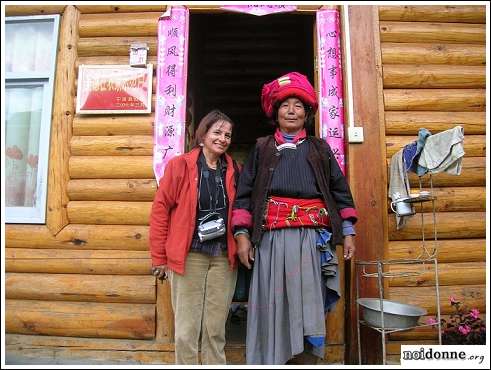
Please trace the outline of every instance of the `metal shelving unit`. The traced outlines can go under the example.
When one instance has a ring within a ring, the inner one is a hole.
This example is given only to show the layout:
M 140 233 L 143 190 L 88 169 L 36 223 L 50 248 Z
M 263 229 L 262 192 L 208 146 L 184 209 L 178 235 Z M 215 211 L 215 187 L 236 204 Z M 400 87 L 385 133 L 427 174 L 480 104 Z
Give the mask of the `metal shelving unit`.
M 420 252 L 416 258 L 412 259 L 403 259 L 360 261 L 355 261 L 356 291 L 356 303 L 357 307 L 356 311 L 357 323 L 358 347 L 359 364 L 361 364 L 361 350 L 360 331 L 361 325 L 368 327 L 381 333 L 381 337 L 383 356 L 383 364 L 386 365 L 386 336 L 391 333 L 410 330 L 420 327 L 429 326 L 437 326 L 439 343 L 442 344 L 441 337 L 441 325 L 440 300 L 438 274 L 437 249 L 437 240 L 436 221 L 435 202 L 436 198 L 433 194 L 433 186 L 431 174 L 429 175 L 430 189 L 429 195 L 414 197 L 405 201 L 409 203 L 420 203 L 422 211 L 423 203 L 432 201 L 433 229 L 433 247 L 429 249 L 425 237 L 425 230 L 424 215 L 421 211 L 421 224 L 422 236 Z M 425 270 L 425 266 L 432 265 L 435 278 L 435 293 L 437 313 L 437 324 L 416 324 L 418 325 L 402 328 L 385 328 L 383 303 L 384 299 L 384 279 L 388 278 L 418 276 L 424 272 L 418 271 L 387 271 L 386 267 L 393 265 L 422 265 L 421 270 Z M 359 278 L 373 278 L 377 279 L 379 293 L 380 307 L 380 327 L 374 326 L 360 319 L 359 288 Z M 419 181 L 420 194 L 422 190 L 422 182 L 420 176 Z

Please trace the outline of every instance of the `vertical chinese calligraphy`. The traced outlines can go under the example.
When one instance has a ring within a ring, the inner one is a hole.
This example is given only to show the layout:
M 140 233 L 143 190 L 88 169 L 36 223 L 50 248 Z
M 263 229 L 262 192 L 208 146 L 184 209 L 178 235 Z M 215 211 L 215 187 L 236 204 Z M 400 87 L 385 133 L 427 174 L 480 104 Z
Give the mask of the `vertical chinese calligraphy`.
M 318 10 L 316 15 L 317 19 L 317 34 L 318 48 L 317 52 L 318 56 L 319 64 L 318 68 L 320 85 L 319 97 L 320 103 L 319 107 L 320 127 L 320 133 L 322 138 L 328 142 L 332 149 L 343 173 L 345 172 L 344 137 L 344 115 L 343 92 L 341 62 L 339 12 L 340 11 L 333 9 Z
M 158 40 L 157 95 L 155 113 L 153 163 L 154 174 L 158 182 L 164 173 L 165 167 L 170 159 L 184 152 L 185 140 L 186 95 L 187 73 L 187 65 L 189 22 L 189 10 L 183 6 L 172 6 L 170 16 L 163 16 L 159 19 L 158 30 Z

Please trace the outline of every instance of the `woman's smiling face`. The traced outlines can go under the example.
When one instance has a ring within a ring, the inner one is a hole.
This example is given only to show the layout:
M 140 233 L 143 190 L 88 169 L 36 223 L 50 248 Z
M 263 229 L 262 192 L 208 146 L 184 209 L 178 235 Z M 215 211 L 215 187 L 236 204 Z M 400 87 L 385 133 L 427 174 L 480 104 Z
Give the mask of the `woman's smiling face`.
M 295 97 L 289 97 L 281 103 L 278 109 L 278 123 L 281 131 L 290 134 L 295 134 L 304 128 L 306 117 L 306 113 L 305 108 L 303 102 L 299 99 Z
M 203 143 L 204 149 L 208 151 L 211 154 L 218 156 L 220 156 L 225 153 L 230 145 L 231 141 L 232 131 L 232 124 L 226 121 L 221 120 L 214 123 L 208 130 L 203 138 Z

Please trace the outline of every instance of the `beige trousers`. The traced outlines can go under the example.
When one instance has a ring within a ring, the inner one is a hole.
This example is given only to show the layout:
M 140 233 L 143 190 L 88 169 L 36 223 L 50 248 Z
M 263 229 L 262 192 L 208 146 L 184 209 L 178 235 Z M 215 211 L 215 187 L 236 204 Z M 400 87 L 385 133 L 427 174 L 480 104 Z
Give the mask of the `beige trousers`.
M 226 364 L 226 360 L 224 348 L 225 344 L 225 326 L 231 302 L 233 297 L 237 276 L 237 269 L 231 271 L 226 255 L 211 257 L 202 253 L 190 252 L 187 257 L 184 276 L 173 272 L 170 277 L 172 302 L 175 318 L 175 356 L 176 364 L 199 364 L 198 356 L 199 340 L 201 333 L 201 364 Z

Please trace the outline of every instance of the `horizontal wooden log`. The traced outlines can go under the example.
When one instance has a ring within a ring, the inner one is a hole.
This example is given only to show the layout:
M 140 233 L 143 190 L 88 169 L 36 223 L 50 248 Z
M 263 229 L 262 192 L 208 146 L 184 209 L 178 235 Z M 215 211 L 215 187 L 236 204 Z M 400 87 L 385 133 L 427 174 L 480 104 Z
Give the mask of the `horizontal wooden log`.
M 442 188 L 433 188 L 433 194 L 436 198 L 435 202 L 435 208 L 436 212 L 450 212 L 481 211 L 485 212 L 486 208 L 486 189 L 483 187 L 444 187 Z M 433 206 L 432 201 L 426 202 L 413 203 L 416 212 L 432 212 Z M 391 213 L 390 205 L 390 201 L 388 201 L 388 212 Z M 414 192 L 418 192 L 419 188 L 417 189 L 413 189 Z M 431 190 L 427 188 L 422 189 L 429 191 Z
M 486 153 L 486 135 L 465 135 L 463 144 L 466 157 L 485 157 Z M 386 136 L 386 149 L 387 157 L 391 157 L 406 145 L 411 143 L 417 140 L 417 136 L 413 137 L 403 136 L 394 136 Z
M 157 53 L 157 38 L 153 36 L 151 37 L 94 37 L 80 38 L 78 45 L 78 55 L 81 57 L 110 56 L 125 56 L 129 59 L 131 44 L 138 43 L 146 43 L 149 49 L 147 52 L 147 57 L 151 55 L 156 57 Z
M 145 156 L 149 156 L 153 155 L 153 136 L 147 135 L 119 135 L 117 136 L 73 136 L 70 143 L 71 151 L 72 155 L 77 156 L 113 156 L 124 155 Z
M 476 44 L 485 44 L 486 28 L 485 24 L 440 23 L 414 22 L 402 22 L 380 21 L 380 36 L 381 42 L 392 42 L 409 43 L 413 42 L 420 43 L 453 43 Z
M 92 201 L 99 200 L 106 201 L 110 200 L 125 201 L 152 201 L 154 197 L 157 187 L 156 180 L 148 179 L 107 179 L 103 180 L 95 179 L 84 179 L 80 180 L 70 180 L 67 189 L 70 200 L 87 200 Z
M 451 314 L 455 311 L 450 302 L 449 297 L 454 296 L 457 301 L 461 301 L 470 308 L 475 308 L 484 313 L 486 306 L 486 285 L 453 285 L 451 286 L 440 286 L 440 310 L 442 315 Z M 428 311 L 428 315 L 435 315 L 437 311 L 436 308 L 436 296 L 434 287 L 390 287 L 388 290 L 388 299 L 409 304 L 420 306 Z
M 96 178 L 142 178 L 149 179 L 154 178 L 153 167 L 153 161 L 152 156 L 71 156 L 69 162 L 69 170 L 71 179 Z
M 478 66 L 486 64 L 486 51 L 484 45 L 462 44 L 434 43 L 393 43 L 385 42 L 381 44 L 382 64 L 424 64 L 431 65 L 435 64 L 442 65 L 465 65 L 469 66 L 474 65 Z
M 444 65 L 383 64 L 383 84 L 384 88 L 485 88 L 486 82 L 486 75 L 485 66 L 466 66 Z
M 486 239 L 451 239 L 449 240 L 438 240 L 436 244 L 437 254 L 438 263 L 463 262 L 481 262 L 486 261 Z M 421 253 L 421 241 L 415 241 L 406 240 L 402 241 L 389 241 L 388 246 L 388 259 L 413 259 L 418 257 Z M 428 249 L 433 249 L 435 245 L 432 240 L 425 242 Z
M 459 112 L 464 111 L 485 111 L 485 90 L 481 89 L 383 89 L 385 111 L 455 111 Z
M 158 19 L 162 14 L 162 12 L 157 12 L 126 13 L 118 14 L 114 13 L 108 14 L 81 14 L 79 25 L 79 34 L 80 38 L 91 37 L 126 37 L 149 36 L 157 36 Z
M 486 22 L 486 11 L 485 6 L 443 5 L 445 6 L 433 5 L 418 5 L 414 6 L 406 5 L 402 5 L 392 6 L 378 6 L 379 14 L 379 19 L 382 21 L 429 22 L 438 22 L 484 23 Z
M 66 5 L 5 5 L 5 16 L 24 16 L 39 15 L 62 14 L 66 6 Z
M 74 117 L 73 124 L 73 135 L 78 136 L 102 136 L 125 135 L 153 135 L 154 112 L 150 115 L 140 116 L 86 116 L 78 115 Z
M 6 248 L 31 248 L 42 249 L 46 248 L 71 249 L 90 249 L 131 250 L 148 251 L 148 226 L 124 225 L 77 225 L 69 224 L 59 232 L 56 236 L 52 235 L 45 226 L 33 225 L 10 224 L 5 226 L 6 232 Z
M 398 341 L 431 340 L 438 340 L 438 333 L 437 326 L 426 326 L 417 328 L 407 331 L 403 331 L 389 334 L 390 341 Z M 420 318 L 419 323 L 426 324 L 430 318 L 435 319 L 437 315 L 427 315 Z M 451 315 L 441 315 L 441 319 L 449 320 Z M 480 314 L 479 316 L 484 322 L 486 319 L 486 314 Z
M 49 335 L 76 337 L 148 339 L 154 337 L 155 327 L 155 304 L 102 303 L 82 302 L 67 302 L 24 300 L 5 300 L 5 325 L 7 333 Z
M 486 222 L 485 212 L 445 212 L 436 214 L 436 219 L 438 239 L 479 238 L 485 237 L 486 233 Z M 389 224 L 389 240 L 414 240 L 422 238 L 422 231 L 421 214 L 417 214 L 413 216 L 406 217 L 407 221 L 405 226 L 400 230 L 396 230 L 394 214 L 390 214 L 388 222 Z M 433 215 L 430 213 L 425 213 L 424 216 L 425 235 L 427 240 L 433 237 Z
M 485 186 L 486 182 L 486 157 L 464 157 L 462 160 L 462 170 L 460 175 L 450 175 L 444 172 L 439 173 L 432 176 L 433 186 L 436 187 L 446 187 L 469 186 L 474 187 L 481 186 Z M 420 178 L 414 173 L 410 171 L 408 174 L 411 189 L 415 188 L 419 188 L 419 179 L 421 179 L 422 185 L 424 187 L 430 187 L 430 176 L 426 175 Z M 390 174 L 390 159 L 387 159 L 387 173 Z
M 111 201 L 69 201 L 67 208 L 70 223 L 77 224 L 101 224 L 148 225 L 152 202 L 133 202 Z
M 400 356 L 401 350 L 401 346 L 404 345 L 437 345 L 439 340 L 435 339 L 424 339 L 422 340 L 417 340 L 393 341 L 389 341 L 386 343 L 386 347 L 387 355 L 393 355 Z
M 165 12 L 166 8 L 166 5 L 77 5 L 77 8 L 81 11 L 79 12 L 87 14 L 94 13 L 117 13 L 152 12 Z
M 49 249 L 6 248 L 6 272 L 28 272 L 58 274 L 88 274 L 111 275 L 149 275 L 151 268 L 151 263 L 149 251 L 92 250 L 71 250 Z
M 484 135 L 486 132 L 486 121 L 485 112 L 439 112 L 425 111 L 421 112 L 409 111 L 385 111 L 385 121 L 386 135 L 418 135 L 418 131 L 422 127 L 426 128 L 434 134 L 454 127 L 457 125 L 463 126 L 465 135 Z
M 82 350 L 100 350 L 116 352 L 123 351 L 132 351 L 136 352 L 143 351 L 154 351 L 158 352 L 162 351 L 166 352 L 168 351 L 173 352 L 176 346 L 172 343 L 162 343 L 154 340 L 134 339 L 91 338 L 75 337 L 28 335 L 16 334 L 7 334 L 5 337 L 5 344 L 11 348 L 26 349 L 37 349 L 63 347 L 74 348 L 78 348 Z
M 438 263 L 437 272 L 438 270 L 438 280 L 439 286 L 464 285 L 486 285 L 486 262 L 468 262 L 466 263 Z M 434 286 L 436 281 L 435 272 L 435 266 L 432 262 L 427 264 L 411 265 L 393 265 L 389 266 L 388 271 L 395 274 L 408 274 L 408 276 L 397 276 L 387 279 L 388 283 L 390 287 L 407 287 L 430 286 Z
M 52 301 L 78 301 L 108 303 L 112 302 L 123 303 L 155 303 L 155 278 L 150 273 L 146 276 L 89 275 L 52 273 L 47 274 L 41 273 L 7 273 L 5 283 L 6 299 L 21 299 Z
M 77 58 L 76 64 L 75 66 L 78 74 L 78 67 L 81 65 L 100 65 L 98 64 L 105 65 L 127 65 L 129 62 L 129 51 L 127 56 L 106 56 L 100 57 L 102 56 L 88 57 L 81 57 Z M 155 79 L 155 73 L 157 66 L 157 57 L 150 54 L 147 58 L 147 64 L 152 64 L 154 77 Z M 153 91 L 156 91 L 154 87 Z

